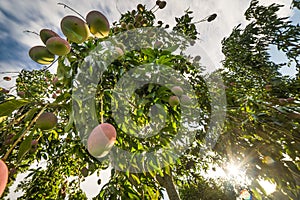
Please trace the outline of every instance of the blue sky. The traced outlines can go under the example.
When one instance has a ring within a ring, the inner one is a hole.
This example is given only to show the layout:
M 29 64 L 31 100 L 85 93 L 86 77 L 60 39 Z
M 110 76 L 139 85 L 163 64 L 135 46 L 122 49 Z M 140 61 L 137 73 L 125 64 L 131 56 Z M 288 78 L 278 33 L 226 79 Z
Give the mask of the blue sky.
M 38 36 L 23 31 L 28 30 L 38 32 L 43 28 L 48 28 L 57 32 L 63 37 L 59 27 L 60 21 L 63 16 L 70 14 L 75 15 L 69 10 L 64 8 L 56 3 L 63 2 L 75 9 L 84 16 L 89 11 L 93 9 L 99 10 L 105 14 L 111 23 L 120 17 L 116 6 L 122 11 L 135 8 L 137 3 L 141 3 L 146 4 L 149 8 L 155 4 L 155 0 L 142 1 L 134 0 L 113 0 L 109 1 L 105 0 L 100 1 L 88 0 L 83 2 L 78 0 L 64 0 L 60 1 L 48 0 L 26 0 L 22 1 L 16 0 L 0 0 L 0 71 L 4 71 L 19 70 L 23 68 L 29 69 L 40 68 L 41 66 L 32 61 L 28 55 L 28 50 L 35 45 L 43 45 Z M 200 30 L 203 46 L 207 51 L 208 56 L 211 57 L 215 65 L 220 67 L 220 61 L 222 60 L 221 45 L 220 43 L 223 38 L 229 35 L 233 27 L 239 23 L 245 22 L 243 18 L 243 13 L 249 4 L 249 0 L 226 0 L 222 1 L 208 0 L 193 0 L 185 1 L 169 0 L 166 9 L 157 12 L 158 19 L 161 17 L 170 24 L 174 24 L 174 17 L 182 15 L 184 10 L 190 7 L 194 12 L 195 21 L 213 13 L 218 13 L 218 18 L 212 23 L 200 23 L 197 28 Z M 278 2 L 287 5 L 282 11 L 282 15 L 290 14 L 289 6 L 290 0 L 264 0 L 261 2 Z
M 0 70 L 17 69 L 25 68 L 30 69 L 42 67 L 32 61 L 28 56 L 28 50 L 33 46 L 42 44 L 38 36 L 28 33 L 24 33 L 24 30 L 28 30 L 38 32 L 43 28 L 48 28 L 60 33 L 61 37 L 65 37 L 61 34 L 59 27 L 60 21 L 63 16 L 70 14 L 75 15 L 69 10 L 62 7 L 56 4 L 60 1 L 46 0 L 39 0 L 35 1 L 29 0 L 22 1 L 14 0 L 0 0 L 0 28 L 1 32 L 0 37 Z M 213 23 L 204 25 L 200 24 L 198 28 L 203 30 L 201 32 L 204 43 L 210 40 L 214 42 L 209 46 L 216 45 L 216 41 L 220 42 L 223 37 L 229 34 L 232 27 L 241 21 L 243 12 L 248 6 L 248 0 L 230 0 L 228 4 L 222 3 L 217 3 L 214 1 L 188 1 L 179 3 L 175 0 L 169 0 L 165 10 L 157 12 L 158 18 L 161 17 L 171 24 L 174 24 L 174 17 L 182 15 L 184 10 L 190 7 L 194 10 L 195 21 L 215 12 L 219 15 L 218 19 Z M 137 3 L 141 2 L 151 8 L 156 1 L 140 1 L 134 0 L 120 1 L 116 0 L 108 1 L 99 1 L 87 0 L 83 3 L 78 0 L 61 1 L 71 6 L 84 16 L 89 11 L 93 9 L 99 10 L 106 15 L 110 22 L 117 20 L 120 16 L 117 10 L 116 5 L 122 11 L 128 10 L 136 7 Z M 220 49 L 211 48 L 212 54 L 220 54 Z M 214 32 L 213 36 L 209 33 Z M 231 8 L 226 10 L 226 7 Z
M 27 69 L 38 69 L 42 67 L 31 60 L 28 55 L 29 50 L 32 46 L 44 44 L 37 35 L 23 32 L 27 30 L 38 32 L 44 28 L 51 29 L 58 33 L 64 38 L 64 36 L 61 32 L 59 26 L 62 17 L 69 14 L 76 15 L 71 11 L 56 4 L 59 2 L 65 3 L 76 10 L 84 16 L 91 10 L 98 10 L 105 14 L 110 22 L 118 20 L 120 16 L 117 7 L 121 11 L 132 10 L 139 3 L 145 4 L 149 9 L 155 4 L 155 0 L 101 0 L 97 1 L 93 0 L 63 0 L 59 1 L 49 0 L 0 0 L 0 72 L 13 71 L 19 71 L 24 68 Z M 244 12 L 249 6 L 250 0 L 188 0 L 184 1 L 178 0 L 167 0 L 168 3 L 165 9 L 157 11 L 157 18 L 163 19 L 172 26 L 175 22 L 174 18 L 183 15 L 185 10 L 190 7 L 194 11 L 193 18 L 197 21 L 213 13 L 218 13 L 217 19 L 211 23 L 201 23 L 196 26 L 201 34 L 201 42 L 205 50 L 207 55 L 216 67 L 221 67 L 220 63 L 223 58 L 221 51 L 221 40 L 225 37 L 229 36 L 233 27 L 240 23 L 246 24 L 243 16 Z M 262 0 L 262 4 L 269 4 L 274 2 L 286 5 L 280 12 L 281 16 L 294 15 L 289 8 L 291 0 Z M 0 87 L 6 88 L 11 86 L 11 83 L 2 80 L 3 74 L 0 74 Z M 273 50 L 274 59 L 279 61 L 285 57 Z M 296 20 L 300 18 L 300 14 L 296 13 L 291 19 Z M 286 69 L 285 73 L 293 73 L 292 69 Z M 55 67 L 51 70 L 55 72 Z

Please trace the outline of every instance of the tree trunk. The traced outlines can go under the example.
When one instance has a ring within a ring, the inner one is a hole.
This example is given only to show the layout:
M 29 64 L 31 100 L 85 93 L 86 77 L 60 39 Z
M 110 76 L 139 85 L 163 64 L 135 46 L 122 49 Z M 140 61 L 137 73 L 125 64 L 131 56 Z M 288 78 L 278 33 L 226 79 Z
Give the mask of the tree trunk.
M 163 177 L 162 177 L 158 175 L 156 177 L 161 186 L 163 186 L 166 190 L 170 200 L 180 200 L 179 194 L 178 193 L 175 187 L 175 185 L 171 176 L 166 174 L 165 173 Z

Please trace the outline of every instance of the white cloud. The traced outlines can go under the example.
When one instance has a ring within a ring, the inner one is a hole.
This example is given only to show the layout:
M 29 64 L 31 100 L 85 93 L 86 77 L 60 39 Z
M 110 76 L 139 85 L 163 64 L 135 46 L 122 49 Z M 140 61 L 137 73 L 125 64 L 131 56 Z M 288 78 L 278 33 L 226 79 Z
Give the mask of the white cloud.
M 197 25 L 201 34 L 202 43 L 208 54 L 212 59 L 215 65 L 220 66 L 219 62 L 223 57 L 221 51 L 221 40 L 225 37 L 229 35 L 234 26 L 244 21 L 243 14 L 249 4 L 250 0 L 228 0 L 224 1 L 206 0 L 192 0 L 188 1 L 168 0 L 167 7 L 163 10 L 156 11 L 157 18 L 161 18 L 171 25 L 175 23 L 174 17 L 183 15 L 185 10 L 189 8 L 194 11 L 194 20 L 196 21 L 205 17 L 213 13 L 218 13 L 217 19 L 211 23 L 201 23 Z M 10 1 L 1 1 L 0 6 L 10 17 L 5 16 L 3 12 L 0 12 L 0 16 L 1 22 L 9 28 L 9 30 L 1 31 L 0 40 L 7 40 L 12 38 L 18 41 L 18 43 L 28 49 L 34 45 L 41 45 L 42 43 L 38 36 L 22 32 L 28 30 L 38 32 L 43 28 L 50 28 L 59 33 L 64 37 L 60 31 L 59 25 L 62 17 L 69 14 L 76 15 L 75 13 L 51 0 L 37 1 L 30 3 L 27 1 L 12 0 Z M 85 17 L 88 11 L 95 9 L 102 11 L 108 18 L 112 22 L 118 20 L 120 16 L 116 6 L 123 12 L 135 8 L 138 3 L 146 4 L 148 8 L 152 7 L 156 1 L 136 0 L 124 1 L 120 0 L 108 1 L 102 1 L 86 0 L 84 3 L 79 0 L 63 0 L 62 2 L 72 7 Z M 270 4 L 270 2 L 280 3 L 286 5 L 280 12 L 284 16 L 291 14 L 289 7 L 291 0 L 260 0 L 264 4 Z M 31 65 L 32 63 L 28 57 L 26 64 Z M 3 63 L 0 63 L 0 67 L 3 71 Z M 27 57 L 27 52 L 23 52 Z

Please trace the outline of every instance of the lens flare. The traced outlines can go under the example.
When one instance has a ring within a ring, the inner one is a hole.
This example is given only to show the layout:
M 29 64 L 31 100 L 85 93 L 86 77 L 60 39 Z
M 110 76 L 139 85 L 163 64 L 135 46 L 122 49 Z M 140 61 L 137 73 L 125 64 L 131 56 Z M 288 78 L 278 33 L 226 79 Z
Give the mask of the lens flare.
M 266 180 L 262 179 L 261 179 L 258 181 L 261 186 L 262 186 L 265 191 L 267 195 L 269 195 L 276 191 L 276 186 L 277 186 L 276 184 Z

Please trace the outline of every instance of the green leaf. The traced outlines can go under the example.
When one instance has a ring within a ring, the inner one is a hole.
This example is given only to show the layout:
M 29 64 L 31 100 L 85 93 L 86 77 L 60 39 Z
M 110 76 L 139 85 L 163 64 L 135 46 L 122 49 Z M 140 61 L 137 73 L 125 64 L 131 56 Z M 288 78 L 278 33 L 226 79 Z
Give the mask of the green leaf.
M 19 100 L 13 99 L 8 101 L 7 101 L 0 104 L 0 117 L 10 115 L 12 112 L 29 103 L 29 101 L 27 100 L 21 99 Z
M 71 94 L 69 93 L 65 93 L 63 94 L 58 96 L 53 104 L 57 104 L 63 101 L 65 101 L 71 97 Z
M 140 143 L 138 143 L 138 150 L 143 150 L 144 149 L 142 144 Z
M 59 137 L 58 133 L 56 132 L 58 131 L 52 130 L 51 129 L 51 133 L 48 138 L 51 142 L 52 138 L 53 140 L 57 140 Z
M 73 127 L 74 119 L 73 113 L 71 113 L 73 112 L 69 113 L 69 119 L 68 123 L 64 129 L 65 132 L 67 132 Z
M 158 64 L 164 64 L 171 63 L 169 62 L 173 59 L 167 56 L 162 56 L 155 62 Z
M 256 188 L 252 190 L 253 194 L 256 199 L 261 200 L 262 199 L 261 196 L 257 190 L 257 188 Z
M 171 172 L 169 164 L 168 166 L 167 164 L 165 168 L 165 172 L 167 175 L 171 175 Z
M 155 171 L 150 170 L 148 173 L 152 176 L 150 177 L 155 177 Z
M 99 193 L 99 197 L 104 197 L 106 191 L 104 190 L 103 190 Z
M 31 109 L 26 116 L 25 115 L 24 121 L 31 121 L 33 117 L 39 109 L 39 108 L 34 107 L 34 108 Z
M 130 199 L 138 199 L 136 200 L 140 199 L 137 195 L 130 192 L 128 192 L 128 195 Z
M 20 162 L 23 156 L 31 149 L 32 133 L 30 135 L 26 137 L 24 141 L 21 143 L 18 154 L 17 160 Z
M 1 117 L 0 118 L 0 123 L 1 123 L 8 118 L 6 117 L 8 116 L 3 116 Z
M 177 45 L 174 45 L 166 49 L 163 49 L 166 51 L 173 52 L 177 50 L 179 46 L 179 44 L 175 44 Z
M 149 48 L 147 49 L 143 49 L 140 51 L 144 54 L 150 56 L 148 57 L 153 57 L 154 55 L 154 50 Z
M 132 178 L 139 184 L 140 184 L 140 179 L 136 176 L 133 174 L 131 174 Z

